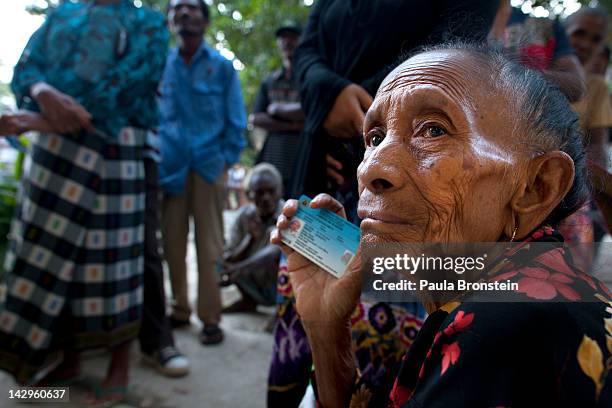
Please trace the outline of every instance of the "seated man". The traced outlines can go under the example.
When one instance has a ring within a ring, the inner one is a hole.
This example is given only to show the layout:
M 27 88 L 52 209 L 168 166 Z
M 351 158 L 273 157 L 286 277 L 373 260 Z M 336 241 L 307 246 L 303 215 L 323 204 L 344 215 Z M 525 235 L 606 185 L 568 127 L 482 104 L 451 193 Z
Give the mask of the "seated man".
M 248 198 L 253 202 L 242 207 L 238 211 L 238 215 L 232 227 L 229 240 L 224 251 L 224 268 L 221 285 L 237 284 L 243 298 L 223 310 L 227 313 L 250 311 L 254 311 L 258 304 L 270 306 L 275 305 L 276 297 L 276 283 L 280 251 L 278 247 L 269 243 L 269 236 L 284 203 L 282 199 L 282 177 L 278 171 L 272 164 L 262 163 L 253 168 L 245 182 Z

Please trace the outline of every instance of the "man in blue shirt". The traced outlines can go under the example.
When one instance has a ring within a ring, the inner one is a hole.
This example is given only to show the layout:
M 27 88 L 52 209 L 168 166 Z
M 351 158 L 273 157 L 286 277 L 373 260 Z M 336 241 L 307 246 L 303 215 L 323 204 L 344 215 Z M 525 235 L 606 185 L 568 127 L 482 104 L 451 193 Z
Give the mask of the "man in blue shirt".
M 237 74 L 232 64 L 204 42 L 203 35 L 209 24 L 209 9 L 202 0 L 169 0 L 168 19 L 171 29 L 177 36 L 179 47 L 170 51 L 162 80 L 160 106 L 162 117 L 160 132 L 162 160 L 160 164 L 160 185 L 164 193 L 162 217 L 165 256 L 169 266 L 174 301 L 171 321 L 175 327 L 188 324 L 191 311 L 188 300 L 186 268 L 186 251 L 190 215 L 194 218 L 199 277 L 198 282 L 198 316 L 204 324 L 200 339 L 203 344 L 214 344 L 223 341 L 223 333 L 219 327 L 221 304 L 216 271 L 222 256 L 223 244 L 223 211 L 225 199 L 226 170 L 239 160 L 240 153 L 245 144 L 243 133 L 246 127 L 246 115 Z

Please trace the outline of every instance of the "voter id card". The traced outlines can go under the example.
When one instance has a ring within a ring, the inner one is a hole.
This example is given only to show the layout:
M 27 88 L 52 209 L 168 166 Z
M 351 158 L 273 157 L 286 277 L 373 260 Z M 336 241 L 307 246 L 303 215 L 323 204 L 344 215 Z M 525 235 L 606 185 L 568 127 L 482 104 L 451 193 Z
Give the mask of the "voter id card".
M 291 220 L 288 228 L 281 231 L 281 241 L 314 263 L 338 278 L 342 276 L 353 259 L 359 246 L 360 238 L 360 228 L 327 209 L 310 208 L 310 198 L 304 195 L 299 198 L 298 210 Z

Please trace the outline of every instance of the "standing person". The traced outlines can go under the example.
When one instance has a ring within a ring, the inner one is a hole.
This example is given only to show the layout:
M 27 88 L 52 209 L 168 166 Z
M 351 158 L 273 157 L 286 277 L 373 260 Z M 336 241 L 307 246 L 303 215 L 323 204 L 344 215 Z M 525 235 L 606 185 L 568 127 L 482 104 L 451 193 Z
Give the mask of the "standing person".
M 587 156 L 591 170 L 591 174 L 598 174 L 592 167 L 597 166 L 606 170 L 608 161 L 607 152 L 608 130 L 612 125 L 612 107 L 606 82 L 603 75 L 586 72 L 586 93 L 583 99 L 573 105 L 574 110 L 579 114 Z M 570 43 L 584 68 L 588 70 L 589 63 L 603 48 L 608 31 L 609 23 L 609 17 L 606 11 L 600 8 L 583 7 L 567 19 L 565 26 Z M 560 225 L 560 230 L 564 235 L 567 241 L 585 243 L 599 242 L 607 232 L 607 225 L 600 210 L 601 204 L 610 205 L 599 200 L 591 200 L 587 204 Z M 586 245 L 574 250 L 574 256 L 579 259 L 583 268 L 589 270 L 595 257 L 597 245 L 593 247 Z M 598 183 L 592 179 L 593 184 Z M 595 198 L 599 195 L 596 191 Z
M 574 105 L 575 110 L 579 113 L 582 127 L 586 132 L 587 153 L 592 161 L 599 163 L 605 168 L 607 160 L 606 153 L 607 134 L 608 128 L 612 126 L 612 107 L 609 99 L 607 85 L 603 76 L 589 72 L 586 76 L 586 95 L 581 101 Z M 583 7 L 570 16 L 566 22 L 566 31 L 571 44 L 583 67 L 587 67 L 592 58 L 602 50 L 608 32 L 609 18 L 607 12 L 600 8 Z
M 165 257 L 169 266 L 174 301 L 171 322 L 176 327 L 189 324 L 191 309 L 188 301 L 186 255 L 190 216 L 194 219 L 198 266 L 198 295 L 197 314 L 204 325 L 200 337 L 202 344 L 215 344 L 223 341 L 223 332 L 219 326 L 221 305 L 217 268 L 221 261 L 223 249 L 223 210 L 225 202 L 227 169 L 237 162 L 241 151 L 245 144 L 243 133 L 246 127 L 246 116 L 238 76 L 231 63 L 204 42 L 203 36 L 210 22 L 208 6 L 201 0 L 171 0 L 168 9 L 168 21 L 178 41 L 178 47 L 170 51 L 162 81 L 160 103 L 162 114 L 160 132 L 162 159 L 160 166 L 160 185 L 164 194 L 162 213 L 162 223 Z
M 508 53 L 515 56 L 526 67 L 540 71 L 550 80 L 556 84 L 571 102 L 575 102 L 581 99 L 584 93 L 584 72 L 570 44 L 567 36 L 559 21 L 546 18 L 537 18 L 526 15 L 519 9 L 512 7 L 510 0 L 501 0 L 492 28 L 489 34 L 489 44 L 502 48 Z
M 303 192 L 311 196 L 321 192 L 330 192 L 346 206 L 349 220 L 356 221 L 357 185 L 355 174 L 363 153 L 361 134 L 364 116 L 382 80 L 402 54 L 412 51 L 421 46 L 438 42 L 449 36 L 470 39 L 484 39 L 494 18 L 498 4 L 489 0 L 446 0 L 432 3 L 426 0 L 397 1 L 393 0 L 369 1 L 319 0 L 313 8 L 295 58 L 295 69 L 300 87 L 302 106 L 306 115 L 304 130 L 291 196 L 298 196 Z
M 145 225 L 144 248 L 144 264 L 145 270 L 143 282 L 144 288 L 142 322 L 139 337 L 140 347 L 144 362 L 156 369 L 159 373 L 171 377 L 176 377 L 188 375 L 190 367 L 189 362 L 175 346 L 172 330 L 166 310 L 166 301 L 162 261 L 159 251 L 159 242 L 157 234 L 160 228 L 159 221 L 159 197 L 158 164 L 160 159 L 159 150 L 159 138 L 156 130 L 151 130 L 147 135 L 147 145 L 144 153 L 145 181 Z
M 5 296 L 0 304 L 0 367 L 12 374 L 20 384 L 70 383 L 80 375 L 79 351 L 90 348 L 110 347 L 111 360 L 105 377 L 88 401 L 93 404 L 110 403 L 124 399 L 128 382 L 130 342 L 139 332 L 142 294 L 144 215 L 144 184 L 143 151 L 146 130 L 156 126 L 157 112 L 155 94 L 164 64 L 168 37 L 163 17 L 147 8 L 137 8 L 129 0 L 99 0 L 92 2 L 66 2 L 50 14 L 43 26 L 32 36 L 15 69 L 12 85 L 19 107 L 40 111 L 53 130 L 38 137 L 31 145 L 31 165 L 24 175 L 19 210 L 11 232 L 12 242 L 6 261 L 7 271 Z
M 293 65 L 294 56 L 301 34 L 301 28 L 295 23 L 289 23 L 278 28 L 276 32 L 277 44 L 282 57 L 283 67 L 275 71 L 266 77 L 261 86 L 255 102 L 254 111 L 249 119 L 252 124 L 267 131 L 267 137 L 259 157 L 258 161 L 271 163 L 279 170 L 283 177 L 283 183 L 286 199 L 288 196 L 290 187 L 292 183 L 292 175 L 300 139 L 300 135 L 304 125 L 304 115 L 299 98 L 299 90 Z

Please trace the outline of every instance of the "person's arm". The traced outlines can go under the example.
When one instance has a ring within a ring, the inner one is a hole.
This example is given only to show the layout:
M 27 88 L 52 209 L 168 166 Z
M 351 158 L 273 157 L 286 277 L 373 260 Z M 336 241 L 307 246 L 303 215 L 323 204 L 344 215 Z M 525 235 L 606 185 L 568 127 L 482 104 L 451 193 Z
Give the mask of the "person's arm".
M 249 117 L 249 121 L 251 125 L 261 128 L 269 132 L 288 132 L 299 131 L 303 127 L 303 123 L 297 123 L 284 120 L 280 120 L 268 112 L 268 109 L 272 104 L 268 96 L 267 78 L 261 85 L 261 86 L 255 101 L 253 112 Z
M 300 92 L 302 103 L 302 107 L 313 126 L 319 126 L 332 108 L 334 102 L 343 89 L 350 85 L 351 81 L 337 74 L 331 69 L 327 60 L 319 46 L 320 24 L 320 17 L 325 12 L 332 2 L 331 0 L 319 0 L 312 9 L 300 43 L 296 51 L 294 64 L 295 68 L 295 74 L 300 85 Z
M 88 106 L 93 117 L 106 117 L 108 113 L 118 110 L 120 106 L 127 110 L 141 97 L 156 93 L 165 64 L 169 37 L 164 18 L 159 12 L 146 13 L 146 17 L 141 19 L 139 28 L 147 38 L 140 44 L 130 44 L 130 50 L 124 57 L 117 61 L 114 65 L 104 76 L 82 99 L 84 105 Z M 131 112 L 131 114 L 138 114 L 138 112 Z
M 295 122 L 303 124 L 305 117 L 300 102 L 276 102 L 270 104 L 267 110 L 268 114 L 275 118 L 278 118 L 284 121 Z
M 280 249 L 275 245 L 270 244 L 262 248 L 248 258 L 238 261 L 230 267 L 235 270 L 241 270 L 247 273 L 252 270 L 265 266 L 272 268 L 277 265 L 280 257 Z
M 224 257 L 224 262 L 231 263 L 239 262 L 245 259 L 247 253 L 252 241 L 252 237 L 249 235 L 245 235 L 238 243 L 232 246 L 227 248 L 224 252 L 223 259 Z
M 596 163 L 606 166 L 607 159 L 606 154 L 607 154 L 606 147 L 608 135 L 607 136 L 608 129 L 612 127 L 612 106 L 607 85 L 603 78 L 595 75 L 589 78 L 588 100 L 589 110 L 586 117 L 585 126 L 587 129 L 585 136 L 585 140 L 588 159 Z
M 296 308 L 308 338 L 309 345 L 312 352 L 315 369 L 315 377 L 319 405 L 325 408 L 348 406 L 357 374 L 351 342 L 350 316 L 357 304 L 361 293 L 362 279 L 360 251 L 349 266 L 345 274 L 339 279 L 334 277 L 282 243 L 279 231 L 288 228 L 292 218 L 296 212 L 299 203 L 295 200 L 288 200 L 276 224 L 277 229 L 272 232 L 270 242 L 281 247 L 287 258 L 287 270 L 290 275 L 296 301 Z M 320 194 L 311 201 L 311 208 L 325 208 L 346 219 L 346 214 L 341 204 L 330 196 L 325 194 Z
M 15 112 L 7 113 L 0 115 L 0 136 L 18 135 L 27 131 L 53 132 L 54 130 L 47 120 L 40 114 L 36 112 L 26 111 L 17 111 Z
M 228 60 L 227 65 L 229 84 L 225 92 L 225 114 L 226 116 L 225 129 L 222 148 L 225 162 L 227 168 L 238 162 L 242 149 L 247 145 L 244 136 L 247 121 L 245 107 L 243 100 L 239 79 L 237 73 Z
M 23 52 L 14 69 L 13 76 L 11 83 L 11 89 L 15 96 L 18 108 L 23 108 L 27 106 L 31 108 L 35 107 L 30 93 L 33 85 L 37 83 L 46 82 L 45 70 L 46 62 L 46 39 L 49 28 L 51 25 L 54 14 L 52 13 L 47 18 L 43 24 L 30 38 Z
M 332 325 L 318 324 L 313 322 L 303 325 L 308 338 L 308 343 L 311 350 L 315 371 L 315 378 L 317 389 L 318 405 L 324 408 L 341 407 L 348 407 L 351 399 L 352 391 L 356 380 L 357 370 L 355 362 L 355 357 L 352 350 L 350 321 L 343 325 Z
M 250 237 L 247 231 L 248 216 L 247 211 L 248 207 L 242 207 L 238 210 L 238 214 L 231 227 L 229 233 L 228 239 L 225 245 L 223 257 L 225 262 L 235 262 L 237 255 L 244 251 L 244 246 L 250 244 Z
M 553 29 L 555 40 L 555 47 L 553 55 L 553 60 L 549 69 L 543 71 L 543 74 L 550 80 L 558 86 L 560 90 L 564 93 L 570 102 L 575 102 L 580 100 L 584 95 L 586 91 L 585 74 L 584 70 L 574 53 L 569 40 L 565 31 L 559 22 L 555 21 L 553 24 Z
M 585 81 L 585 76 L 584 71 L 577 58 L 572 55 L 565 55 L 553 61 L 549 69 L 542 72 L 545 77 L 558 86 L 562 93 L 567 97 L 570 102 L 577 102 L 583 97 L 586 90 Z
M 253 113 L 249 118 L 250 122 L 252 125 L 263 129 L 269 132 L 291 132 L 300 131 L 303 127 L 303 122 L 290 122 L 276 119 L 272 116 L 266 113 Z

